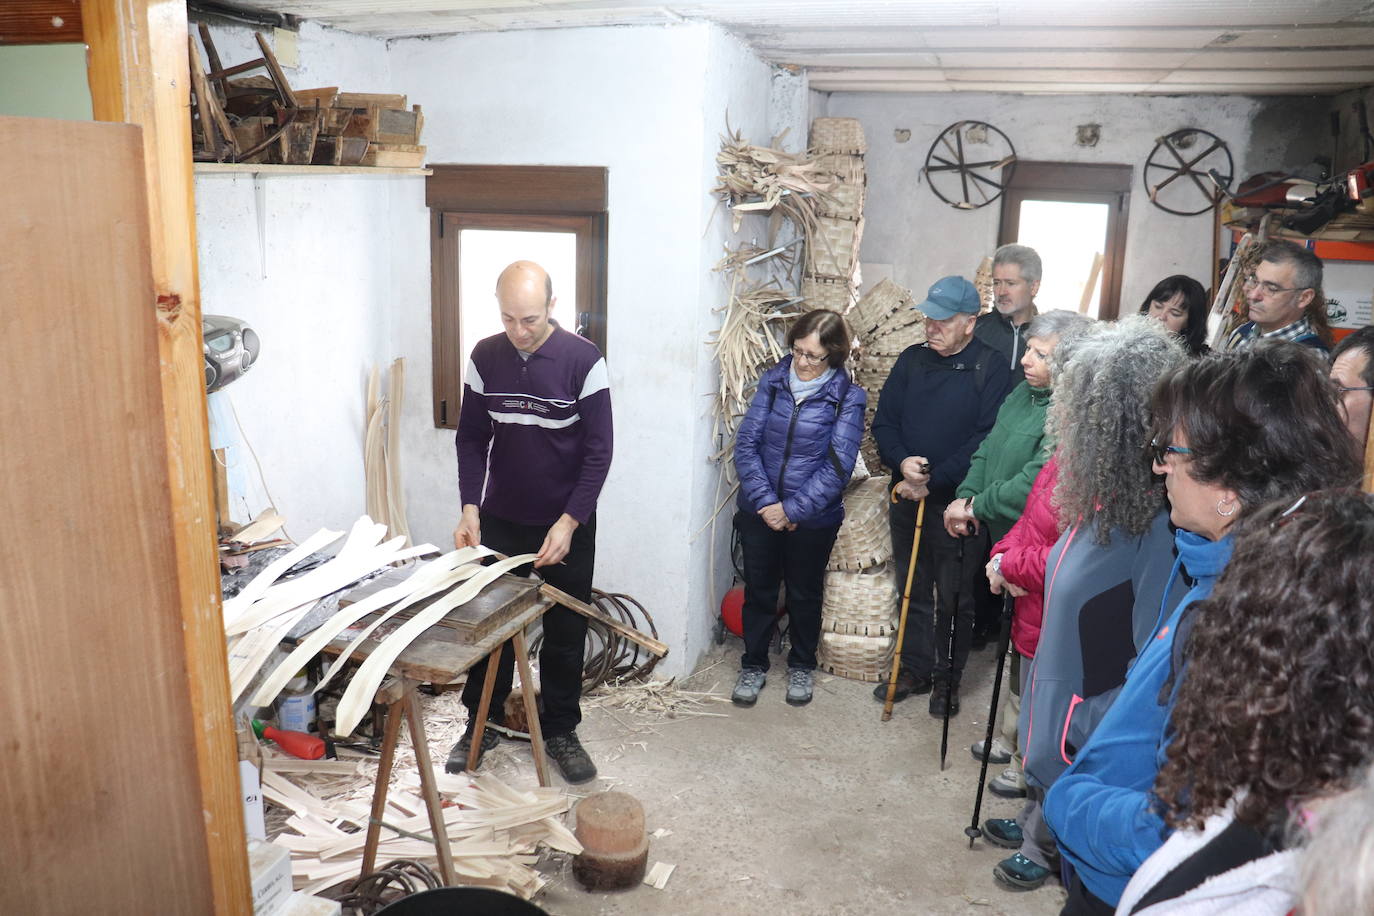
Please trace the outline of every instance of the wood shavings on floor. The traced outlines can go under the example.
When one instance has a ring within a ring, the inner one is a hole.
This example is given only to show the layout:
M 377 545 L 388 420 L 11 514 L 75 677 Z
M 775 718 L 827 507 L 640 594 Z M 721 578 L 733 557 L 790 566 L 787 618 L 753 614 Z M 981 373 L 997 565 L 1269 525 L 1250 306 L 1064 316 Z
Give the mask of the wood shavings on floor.
M 459 880 L 464 884 L 499 888 L 529 900 L 543 888 L 547 880 L 534 868 L 542 852 L 577 853 L 582 849 L 562 820 L 575 799 L 561 789 L 537 787 L 524 791 L 514 789 L 496 773 L 504 770 L 510 783 L 535 784 L 532 766 L 513 766 L 515 754 L 498 748 L 487 755 L 481 775 L 450 775 L 442 771 L 448 750 L 463 733 L 467 716 L 457 691 L 421 697 L 426 729 Z M 266 800 L 289 811 L 286 829 L 271 841 L 290 850 L 295 887 L 313 893 L 359 876 L 377 769 L 377 759 L 349 749 L 339 749 L 345 760 L 301 761 L 270 750 L 264 754 L 263 793 Z M 378 867 L 396 858 L 411 858 L 437 868 L 436 850 L 428 838 L 431 830 L 407 729 L 401 729 L 391 776 L 377 861 Z
M 619 710 L 660 719 L 674 719 L 705 716 L 726 717 L 725 713 L 713 712 L 708 708 L 716 703 L 729 703 L 729 697 L 715 692 L 716 686 L 706 691 L 686 690 L 676 684 L 674 679 L 602 685 L 583 697 L 583 707 L 593 707 L 609 710 Z

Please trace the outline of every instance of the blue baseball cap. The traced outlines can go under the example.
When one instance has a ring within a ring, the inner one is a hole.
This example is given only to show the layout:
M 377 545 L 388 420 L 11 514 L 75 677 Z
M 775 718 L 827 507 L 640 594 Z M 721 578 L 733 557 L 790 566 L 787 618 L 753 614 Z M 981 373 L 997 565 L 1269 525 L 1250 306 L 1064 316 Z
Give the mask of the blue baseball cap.
M 915 306 L 930 319 L 941 321 L 959 313 L 977 315 L 981 309 L 981 299 L 974 285 L 961 276 L 953 275 L 942 278 L 929 288 L 926 300 Z

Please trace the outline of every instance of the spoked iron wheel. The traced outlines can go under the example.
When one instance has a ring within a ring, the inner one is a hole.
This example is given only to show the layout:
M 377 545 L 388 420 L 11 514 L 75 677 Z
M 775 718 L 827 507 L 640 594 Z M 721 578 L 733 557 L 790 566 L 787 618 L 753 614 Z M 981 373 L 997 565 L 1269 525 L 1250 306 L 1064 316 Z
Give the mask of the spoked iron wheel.
M 1219 191 L 1228 188 L 1234 176 L 1234 164 L 1227 144 L 1213 133 L 1197 128 L 1182 128 L 1158 139 L 1142 170 L 1143 182 L 1153 204 L 1167 212 L 1183 216 L 1197 215 L 1210 211 L 1221 197 Z
M 985 122 L 968 120 L 957 122 L 946 128 L 930 146 L 922 172 L 936 196 L 946 203 L 958 209 L 975 209 L 991 203 L 1000 197 L 1013 175 L 1016 159 L 1016 152 L 1009 138 L 997 128 Z

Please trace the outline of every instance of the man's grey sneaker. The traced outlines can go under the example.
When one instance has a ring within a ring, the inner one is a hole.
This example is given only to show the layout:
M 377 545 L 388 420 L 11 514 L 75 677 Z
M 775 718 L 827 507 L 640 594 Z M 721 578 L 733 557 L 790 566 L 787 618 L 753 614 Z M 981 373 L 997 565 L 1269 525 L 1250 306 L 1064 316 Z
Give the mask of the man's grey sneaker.
M 788 704 L 796 706 L 807 705 L 813 698 L 813 689 L 814 673 L 811 669 L 793 668 L 788 668 L 788 682 L 785 699 Z
M 1011 757 L 1011 750 L 1002 740 L 999 736 L 994 736 L 991 753 L 988 759 L 990 764 L 1003 765 L 1010 763 Z M 982 762 L 985 741 L 981 740 L 971 745 L 970 751 L 975 761 Z
M 1018 769 L 1008 767 L 1003 773 L 989 781 L 988 788 L 996 795 L 1003 798 L 1023 798 L 1027 796 L 1027 791 L 1024 777 Z
M 598 771 L 591 759 L 582 746 L 574 731 L 565 735 L 547 738 L 545 742 L 545 748 L 548 755 L 557 765 L 565 781 L 571 784 L 585 783 L 596 777 Z
M 766 673 L 760 669 L 748 668 L 741 670 L 731 697 L 732 702 L 736 705 L 747 707 L 753 706 L 756 702 L 760 692 L 766 682 Z
M 446 773 L 457 774 L 464 772 L 467 768 L 467 760 L 471 746 L 473 726 L 470 721 L 468 728 L 452 749 L 445 766 Z M 500 741 L 500 737 L 495 730 L 491 728 L 489 723 L 488 727 L 484 729 L 481 743 L 478 752 L 477 763 L 478 767 L 486 752 L 496 747 Z

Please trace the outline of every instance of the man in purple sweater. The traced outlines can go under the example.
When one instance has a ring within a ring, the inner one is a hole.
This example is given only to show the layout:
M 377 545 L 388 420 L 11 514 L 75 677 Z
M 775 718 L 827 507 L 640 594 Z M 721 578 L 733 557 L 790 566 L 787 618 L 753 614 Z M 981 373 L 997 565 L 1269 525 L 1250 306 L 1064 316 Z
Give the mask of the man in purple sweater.
M 519 260 L 502 271 L 495 290 L 505 331 L 477 342 L 467 366 L 456 440 L 462 515 L 454 536 L 457 547 L 485 545 L 504 554 L 537 553 L 533 566 L 548 583 L 583 601 L 590 601 L 595 553 L 595 508 L 612 456 L 612 419 L 607 367 L 595 344 L 558 326 L 550 317 L 555 300 L 549 275 L 537 264 Z M 539 658 L 543 710 L 540 718 L 548 753 L 569 783 L 584 783 L 596 777 L 596 768 L 574 732 L 581 719 L 580 700 L 587 618 L 557 605 L 543 616 L 543 640 Z M 464 770 L 486 668 L 484 662 L 471 669 L 461 698 L 469 711 L 469 728 L 451 752 L 446 768 L 452 774 Z M 508 643 L 501 656 L 488 720 L 499 723 L 513 680 L 514 654 Z M 496 731 L 486 729 L 478 758 L 500 741 Z

